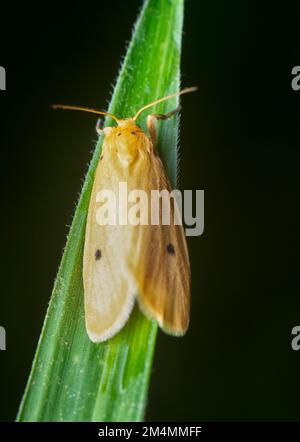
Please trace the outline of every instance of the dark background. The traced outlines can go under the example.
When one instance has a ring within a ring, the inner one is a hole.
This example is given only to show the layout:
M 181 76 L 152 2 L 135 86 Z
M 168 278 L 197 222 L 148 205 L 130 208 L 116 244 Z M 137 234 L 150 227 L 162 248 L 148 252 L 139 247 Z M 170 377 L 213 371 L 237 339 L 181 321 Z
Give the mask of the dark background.
M 183 40 L 182 83 L 186 86 L 197 84 L 200 92 L 183 99 L 181 134 L 181 188 L 205 190 L 205 233 L 189 240 L 192 264 L 192 301 L 191 326 L 185 338 L 177 339 L 159 333 L 146 418 L 152 420 L 299 419 L 300 373 L 300 353 L 291 350 L 291 328 L 300 324 L 299 269 L 299 190 L 300 142 L 299 137 L 300 93 L 291 89 L 291 68 L 300 64 L 299 51 L 300 2 L 212 1 L 186 1 L 185 31 Z M 7 329 L 7 352 L 0 352 L 0 420 L 13 420 L 26 382 L 72 215 L 96 138 L 94 118 L 84 114 L 53 112 L 48 106 L 56 101 L 105 108 L 141 2 L 137 0 L 119 1 L 112 2 L 103 1 L 66 4 L 45 2 L 39 11 L 36 4 L 1 5 L 0 64 L 7 70 L 7 92 L 0 92 L 1 202 L 2 215 L 0 324 Z

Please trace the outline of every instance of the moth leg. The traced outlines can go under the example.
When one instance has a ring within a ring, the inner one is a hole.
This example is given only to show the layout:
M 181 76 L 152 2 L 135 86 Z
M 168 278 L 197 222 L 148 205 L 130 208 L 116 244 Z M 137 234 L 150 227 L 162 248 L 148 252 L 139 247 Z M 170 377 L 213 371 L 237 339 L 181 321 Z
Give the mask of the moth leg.
M 147 120 L 147 126 L 152 142 L 155 144 L 157 137 L 156 129 L 155 124 L 157 120 L 165 120 L 171 117 L 179 112 L 181 108 L 179 105 L 177 108 L 167 113 L 163 114 L 154 114 L 148 115 Z
M 103 135 L 103 122 L 101 118 L 98 118 L 96 125 L 96 131 L 99 136 L 102 135 Z
M 103 128 L 103 122 L 101 118 L 100 117 L 97 121 L 96 127 L 96 131 L 99 136 L 103 135 L 105 136 L 109 134 L 111 132 L 112 128 L 113 127 L 108 126 Z

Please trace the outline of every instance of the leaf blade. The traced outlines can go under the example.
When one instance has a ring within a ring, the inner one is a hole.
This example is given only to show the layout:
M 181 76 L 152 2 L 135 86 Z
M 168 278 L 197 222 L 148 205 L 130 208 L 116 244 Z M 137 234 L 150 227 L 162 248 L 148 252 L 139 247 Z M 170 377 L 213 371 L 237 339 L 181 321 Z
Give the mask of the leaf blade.
M 70 230 L 37 349 L 32 368 L 17 418 L 18 421 L 133 421 L 143 419 L 158 324 L 145 318 L 136 306 L 125 328 L 108 342 L 96 345 L 90 342 L 85 332 L 84 317 L 82 275 L 82 260 L 86 218 L 95 171 L 100 156 L 102 140 L 97 143 L 81 193 Z M 179 89 L 179 71 L 183 7 L 183 0 L 146 0 L 138 20 L 113 94 L 109 111 L 119 116 L 129 116 L 134 114 L 139 107 L 157 98 Z M 159 132 L 158 149 L 161 154 L 172 182 L 176 182 L 178 120 L 175 118 L 163 124 Z M 175 107 L 179 100 L 173 99 L 171 103 L 158 105 L 154 110 L 162 112 L 167 107 Z

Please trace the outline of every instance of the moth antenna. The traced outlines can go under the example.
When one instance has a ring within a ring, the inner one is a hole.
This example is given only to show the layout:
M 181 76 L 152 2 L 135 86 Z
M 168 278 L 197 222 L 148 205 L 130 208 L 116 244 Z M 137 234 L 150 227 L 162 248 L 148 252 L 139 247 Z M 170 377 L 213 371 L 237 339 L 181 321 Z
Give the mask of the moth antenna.
M 136 114 L 133 118 L 134 121 L 138 120 L 137 119 L 140 115 L 143 112 L 147 109 L 157 104 L 172 98 L 178 96 L 188 93 L 196 91 L 199 88 L 195 87 L 188 87 L 190 88 L 186 88 L 180 91 L 161 98 L 154 101 L 142 107 Z
M 107 112 L 101 111 L 100 111 L 93 109 L 79 106 L 65 105 L 59 104 L 55 104 L 51 106 L 54 110 L 55 109 L 72 110 L 85 112 L 92 113 L 94 114 L 107 116 L 113 119 L 114 119 L 118 124 L 120 120 L 115 116 Z

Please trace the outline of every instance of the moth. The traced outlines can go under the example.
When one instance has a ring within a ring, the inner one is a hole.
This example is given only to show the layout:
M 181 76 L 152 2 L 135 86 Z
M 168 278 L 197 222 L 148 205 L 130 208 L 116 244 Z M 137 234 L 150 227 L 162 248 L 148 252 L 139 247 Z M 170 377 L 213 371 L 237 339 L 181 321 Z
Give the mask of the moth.
M 194 87 L 161 98 L 144 106 L 131 118 L 121 119 L 109 113 L 81 107 L 64 105 L 53 105 L 57 108 L 79 110 L 110 117 L 116 122 L 116 126 L 101 128 L 98 121 L 97 132 L 104 137 L 101 155 L 96 171 L 89 206 L 86 228 L 83 263 L 83 279 L 86 329 L 89 337 L 95 343 L 106 341 L 118 333 L 127 322 L 136 300 L 141 310 L 148 318 L 156 320 L 160 326 L 166 333 L 177 336 L 183 336 L 189 326 L 190 296 L 190 266 L 188 250 L 183 226 L 172 222 L 168 225 L 163 224 L 161 215 L 157 224 L 135 224 L 122 222 L 102 224 L 98 222 L 99 214 L 100 190 L 108 190 L 118 195 L 120 183 L 126 183 L 129 192 L 136 189 L 143 190 L 150 199 L 152 190 L 171 190 L 171 186 L 164 167 L 156 149 L 156 121 L 169 119 L 178 112 L 177 108 L 165 114 L 152 114 L 147 117 L 147 133 L 135 122 L 145 110 L 159 103 L 179 95 L 194 91 Z M 172 221 L 176 206 L 175 202 L 170 208 Z M 115 211 L 119 210 L 121 201 L 119 196 Z

